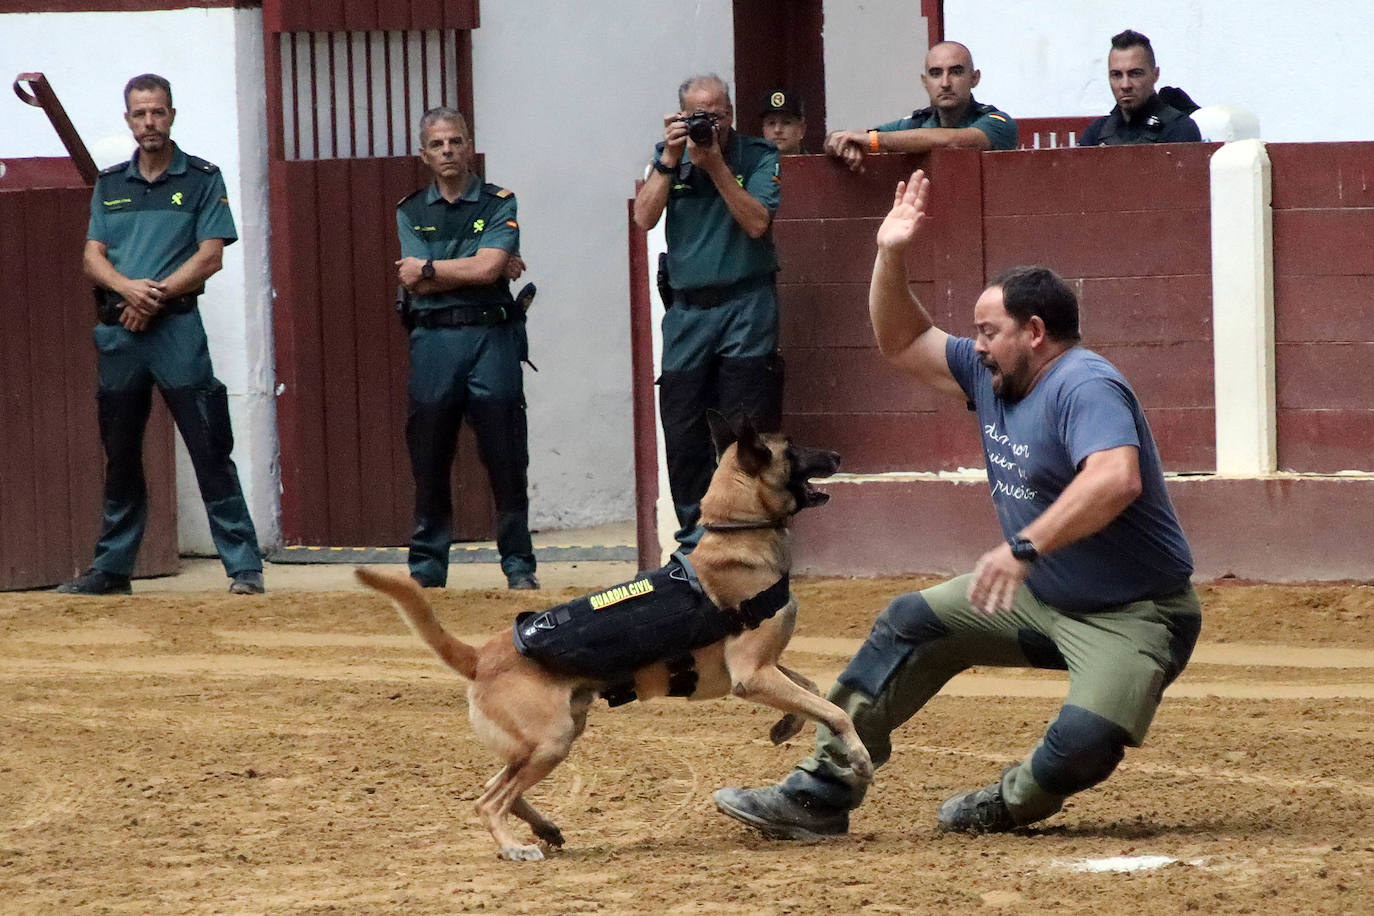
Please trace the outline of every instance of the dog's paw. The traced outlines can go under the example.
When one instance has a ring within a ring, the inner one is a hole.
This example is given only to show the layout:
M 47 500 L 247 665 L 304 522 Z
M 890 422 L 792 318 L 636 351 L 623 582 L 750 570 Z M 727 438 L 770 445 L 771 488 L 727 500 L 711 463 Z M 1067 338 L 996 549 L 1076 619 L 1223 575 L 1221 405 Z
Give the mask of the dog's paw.
M 526 846 L 511 846 L 501 847 L 500 858 L 509 861 L 542 861 L 545 857 L 543 852 L 538 845 L 530 845 Z
M 855 775 L 866 782 L 872 782 L 874 774 L 874 768 L 870 756 L 865 748 L 861 747 L 849 750 L 849 764 Z
M 798 734 L 805 727 L 805 720 L 799 715 L 792 713 L 787 713 L 770 728 L 769 737 L 773 745 L 780 745 Z
M 555 848 L 563 846 L 565 841 L 560 829 L 551 824 L 543 828 L 538 828 L 534 831 L 538 839 L 550 846 Z

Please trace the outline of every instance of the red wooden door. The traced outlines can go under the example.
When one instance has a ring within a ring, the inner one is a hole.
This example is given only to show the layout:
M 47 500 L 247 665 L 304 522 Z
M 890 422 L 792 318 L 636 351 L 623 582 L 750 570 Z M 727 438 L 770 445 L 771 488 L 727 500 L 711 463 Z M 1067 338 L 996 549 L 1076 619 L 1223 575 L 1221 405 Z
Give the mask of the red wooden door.
M 404 544 L 411 532 L 413 485 L 404 438 L 408 365 L 406 337 L 393 313 L 394 262 L 399 256 L 394 213 L 397 201 L 429 179 L 415 156 L 415 126 L 424 110 L 443 103 L 471 115 L 470 30 L 477 26 L 477 0 L 264 0 L 267 64 L 271 243 L 282 494 L 282 533 L 286 544 L 358 546 Z M 493 537 L 494 507 L 471 433 L 464 427 L 454 473 L 455 535 L 463 540 Z

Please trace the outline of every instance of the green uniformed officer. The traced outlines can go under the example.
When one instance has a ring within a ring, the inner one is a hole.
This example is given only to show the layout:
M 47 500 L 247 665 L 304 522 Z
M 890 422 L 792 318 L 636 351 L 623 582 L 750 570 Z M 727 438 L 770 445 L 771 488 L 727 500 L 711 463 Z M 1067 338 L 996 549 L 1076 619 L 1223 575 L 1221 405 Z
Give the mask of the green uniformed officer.
M 845 130 L 832 132 L 825 140 L 825 152 L 845 161 L 853 171 L 860 170 L 864 154 L 880 152 L 922 153 L 937 148 L 967 148 L 981 150 L 1010 150 L 1017 146 L 1017 129 L 1014 120 L 993 106 L 978 103 L 971 94 L 980 81 L 981 73 L 975 69 L 969 49 L 960 42 L 945 41 L 932 46 L 925 59 L 921 80 L 931 102 L 930 107 L 913 111 L 911 116 L 882 124 L 867 131 Z
M 665 294 L 660 400 L 669 482 L 680 528 L 675 536 L 685 553 L 700 540 L 699 504 L 716 466 L 705 411 L 711 407 L 728 416 L 747 416 L 763 432 L 777 429 L 781 412 L 782 367 L 778 352 L 778 314 L 774 276 L 779 266 L 771 235 L 772 218 L 780 203 L 778 150 L 771 142 L 732 131 L 733 111 L 726 84 L 714 74 L 689 77 L 679 88 L 680 110 L 665 117 L 664 140 L 657 145 L 652 170 L 635 200 L 634 219 L 644 229 L 652 228 L 667 209 L 667 283 L 659 282 Z
M 521 362 L 528 356 L 525 322 L 508 288 L 511 275 L 521 267 L 516 199 L 511 191 L 483 181 L 472 172 L 473 149 L 464 117 L 452 108 L 434 108 L 420 120 L 420 156 L 436 180 L 402 200 L 396 210 L 402 258 L 396 262 L 399 281 L 409 294 L 410 357 L 409 408 L 406 433 L 416 487 L 415 527 L 409 550 L 410 575 L 424 587 L 442 587 L 446 582 L 452 536 L 450 475 L 461 421 L 465 414 L 476 435 L 481 459 L 488 472 L 497 508 L 497 544 L 510 589 L 539 588 L 528 522 L 526 410 Z
M 99 426 L 107 459 L 102 529 L 89 570 L 57 589 L 63 593 L 91 594 L 125 593 L 147 522 L 147 496 L 142 464 L 142 445 L 154 384 L 161 391 L 193 462 L 216 548 L 237 595 L 264 592 L 259 545 L 231 455 L 233 441 L 225 386 L 214 376 L 197 301 L 207 279 L 221 269 L 223 248 L 237 239 L 223 178 L 215 165 L 184 153 L 169 137 L 175 115 L 170 84 L 161 76 L 146 74 L 132 78 L 125 87 L 126 121 L 139 145 L 131 160 L 101 171 L 94 191 L 84 258 L 85 273 L 96 285 L 99 324 L 95 329 L 99 378 Z

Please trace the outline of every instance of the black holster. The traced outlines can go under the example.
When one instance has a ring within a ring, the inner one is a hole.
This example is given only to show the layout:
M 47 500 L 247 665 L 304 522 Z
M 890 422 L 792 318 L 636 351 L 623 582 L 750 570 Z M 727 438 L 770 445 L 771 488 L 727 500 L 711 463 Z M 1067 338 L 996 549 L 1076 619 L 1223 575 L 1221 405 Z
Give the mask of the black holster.
M 408 289 L 402 285 L 397 285 L 394 303 L 394 308 L 402 326 L 407 332 L 414 329 L 415 324 L 411 304 L 411 295 Z

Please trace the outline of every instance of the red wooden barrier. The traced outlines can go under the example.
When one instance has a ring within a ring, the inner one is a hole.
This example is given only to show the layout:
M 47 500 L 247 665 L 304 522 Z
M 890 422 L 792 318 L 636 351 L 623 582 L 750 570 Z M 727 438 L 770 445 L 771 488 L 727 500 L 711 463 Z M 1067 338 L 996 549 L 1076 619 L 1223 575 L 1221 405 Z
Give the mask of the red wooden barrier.
M 85 186 L 22 191 L 0 186 L 0 287 L 6 291 L 0 302 L 0 366 L 4 367 L 5 384 L 0 392 L 0 590 L 55 585 L 89 565 L 99 525 L 104 460 L 97 430 L 95 352 L 91 337 L 94 313 L 89 283 L 81 276 L 80 261 L 89 211 L 90 191 Z M 140 576 L 170 574 L 178 568 L 174 453 L 171 421 L 158 398 L 145 440 L 145 466 L 150 494 L 149 525 L 135 574 Z M 20 167 L 19 175 L 39 170 Z
M 1348 470 L 1374 471 L 1374 386 L 1370 382 L 1374 353 L 1374 249 L 1374 143 L 1334 143 L 1274 144 L 1267 146 L 1272 168 L 1278 460 L 1281 469 L 1321 473 Z

